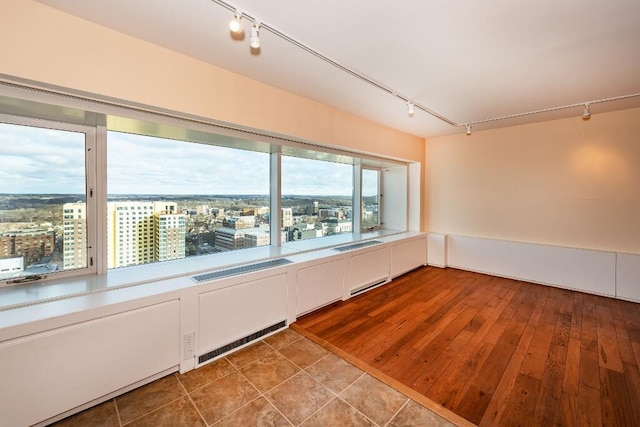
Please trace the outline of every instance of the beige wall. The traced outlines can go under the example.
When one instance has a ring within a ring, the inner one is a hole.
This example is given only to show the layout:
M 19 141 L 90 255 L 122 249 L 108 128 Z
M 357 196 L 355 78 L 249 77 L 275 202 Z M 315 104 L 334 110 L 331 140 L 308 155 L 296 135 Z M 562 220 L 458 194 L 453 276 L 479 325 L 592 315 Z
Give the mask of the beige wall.
M 426 148 L 427 178 L 428 231 L 612 251 L 640 253 L 640 108 L 594 115 L 588 122 L 578 117 L 478 132 L 428 140 Z
M 314 141 L 322 144 L 423 163 L 424 159 L 424 140 L 264 84 L 88 22 L 29 0 L 2 0 L 0 11 L 0 73 L 164 108 Z

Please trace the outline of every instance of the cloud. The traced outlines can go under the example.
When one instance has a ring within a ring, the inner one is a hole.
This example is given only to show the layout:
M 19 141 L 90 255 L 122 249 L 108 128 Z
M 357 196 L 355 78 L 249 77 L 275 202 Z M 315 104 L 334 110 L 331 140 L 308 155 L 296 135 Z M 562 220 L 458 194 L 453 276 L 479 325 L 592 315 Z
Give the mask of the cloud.
M 109 194 L 198 194 L 207 195 L 230 194 L 269 194 L 269 154 L 258 152 L 116 132 L 107 132 L 107 190 Z M 85 156 L 84 133 L 6 124 L 0 124 L 0 193 L 55 193 L 76 194 L 85 192 Z M 301 195 L 351 195 L 353 186 L 352 165 L 284 156 L 282 162 L 282 193 Z
M 57 130 L 7 124 L 0 123 L 0 163 L 2 167 L 0 174 L 0 193 L 83 193 L 85 185 L 84 157 L 85 151 L 84 134 L 75 132 Z

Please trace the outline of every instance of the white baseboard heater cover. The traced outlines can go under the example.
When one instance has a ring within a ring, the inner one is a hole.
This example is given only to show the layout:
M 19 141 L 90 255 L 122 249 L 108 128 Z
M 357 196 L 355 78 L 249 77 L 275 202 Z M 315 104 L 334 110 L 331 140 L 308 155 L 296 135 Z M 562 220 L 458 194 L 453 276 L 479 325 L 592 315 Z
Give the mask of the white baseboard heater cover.
M 198 363 L 201 364 L 216 357 L 257 339 L 270 333 L 278 330 L 286 326 L 286 321 L 284 320 L 254 333 L 239 339 L 221 347 L 206 353 L 198 357 Z

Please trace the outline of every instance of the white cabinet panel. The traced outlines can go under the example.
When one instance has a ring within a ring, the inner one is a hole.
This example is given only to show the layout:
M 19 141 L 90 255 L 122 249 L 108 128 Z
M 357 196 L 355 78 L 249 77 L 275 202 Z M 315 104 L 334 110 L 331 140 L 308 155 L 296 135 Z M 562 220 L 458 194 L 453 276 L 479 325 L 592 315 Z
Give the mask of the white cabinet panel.
M 388 247 L 369 251 L 357 254 L 352 256 L 349 261 L 349 274 L 346 289 L 349 293 L 389 280 L 390 268 L 390 256 Z
M 428 242 L 427 247 L 428 245 L 427 253 L 428 261 L 428 265 L 433 266 L 444 268 L 447 266 L 447 247 L 446 245 L 447 239 L 446 235 L 442 234 L 433 233 L 429 233 L 427 238 Z
M 47 419 L 175 366 L 179 364 L 179 302 L 176 300 L 62 328 L 6 342 L 0 345 L 0 376 L 2 383 L 0 390 L 0 426 L 15 426 L 30 425 Z
M 391 246 L 391 274 L 392 278 L 400 275 L 426 264 L 427 252 L 427 241 L 425 237 L 424 239 L 416 239 L 403 242 Z
M 334 301 L 341 299 L 343 293 L 344 261 L 341 259 L 330 262 L 303 268 L 298 271 L 297 284 L 297 314 L 299 315 L 320 307 Z
M 197 341 L 198 355 L 221 347 L 286 319 L 287 315 L 287 274 L 284 273 L 200 294 L 199 299 L 199 337 Z
M 617 253 L 616 275 L 617 283 L 616 292 L 616 296 L 625 299 L 635 300 L 640 302 L 640 255 L 627 254 Z
M 447 235 L 448 263 L 450 267 L 459 268 L 539 283 L 559 286 L 607 296 L 615 296 L 615 253 L 536 244 L 505 241 L 482 238 L 455 236 Z

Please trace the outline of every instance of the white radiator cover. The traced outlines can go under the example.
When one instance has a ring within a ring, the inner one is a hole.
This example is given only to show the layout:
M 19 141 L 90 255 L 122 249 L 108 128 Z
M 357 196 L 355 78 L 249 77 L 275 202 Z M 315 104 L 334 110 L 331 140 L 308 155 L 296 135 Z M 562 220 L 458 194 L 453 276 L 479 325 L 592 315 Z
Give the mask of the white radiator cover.
M 175 300 L 138 309 L 5 342 L 0 345 L 0 376 L 2 383 L 0 390 L 0 426 L 26 426 L 45 420 L 146 378 L 164 370 L 177 366 L 179 362 L 179 302 Z
M 323 306 L 327 304 L 341 299 L 343 294 L 344 263 L 343 258 L 333 261 L 300 269 L 297 276 L 297 315 L 303 314 Z
M 349 273 L 347 279 L 345 290 L 350 295 L 351 292 L 358 290 L 371 285 L 390 280 L 390 250 L 388 246 L 385 247 L 358 253 L 352 256 L 347 260 Z
M 458 268 L 538 283 L 573 289 L 606 296 L 616 296 L 616 253 L 527 243 L 505 241 L 482 238 L 447 235 L 447 262 L 449 267 Z
M 197 355 L 201 355 L 287 319 L 287 273 L 282 273 L 203 293 L 199 294 L 199 315 L 198 326 Z
M 427 263 L 427 238 L 420 238 L 397 243 L 391 246 L 391 277 L 394 278 L 400 275 L 424 265 Z

